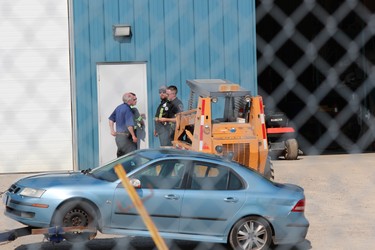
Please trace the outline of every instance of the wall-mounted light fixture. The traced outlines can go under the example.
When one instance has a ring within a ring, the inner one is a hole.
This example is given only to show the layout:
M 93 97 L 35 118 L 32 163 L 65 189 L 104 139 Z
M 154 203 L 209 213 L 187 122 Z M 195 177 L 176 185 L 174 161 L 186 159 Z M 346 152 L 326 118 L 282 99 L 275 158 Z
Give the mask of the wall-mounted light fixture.
M 113 25 L 113 35 L 116 37 L 130 37 L 132 36 L 131 27 L 132 26 L 128 25 L 124 24 L 125 25 Z

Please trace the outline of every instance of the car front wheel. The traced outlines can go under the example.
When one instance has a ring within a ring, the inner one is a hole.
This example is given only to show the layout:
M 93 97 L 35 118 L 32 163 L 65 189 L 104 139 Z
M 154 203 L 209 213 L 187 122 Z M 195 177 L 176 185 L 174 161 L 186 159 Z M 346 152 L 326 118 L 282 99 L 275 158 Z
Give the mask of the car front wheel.
M 92 205 L 84 201 L 73 201 L 64 204 L 56 210 L 52 220 L 51 226 L 58 226 L 66 228 L 77 227 L 82 227 L 86 228 L 82 231 L 81 230 L 75 231 L 74 230 L 64 233 L 63 236 L 66 240 L 73 242 L 87 241 L 93 239 L 96 235 L 97 224 L 96 217 L 97 219 L 95 210 Z
M 269 249 L 272 241 L 272 234 L 271 229 L 269 223 L 265 219 L 258 217 L 253 216 L 249 216 L 242 219 L 237 222 L 232 229 L 230 235 L 229 242 L 232 248 L 236 250 L 262 250 Z

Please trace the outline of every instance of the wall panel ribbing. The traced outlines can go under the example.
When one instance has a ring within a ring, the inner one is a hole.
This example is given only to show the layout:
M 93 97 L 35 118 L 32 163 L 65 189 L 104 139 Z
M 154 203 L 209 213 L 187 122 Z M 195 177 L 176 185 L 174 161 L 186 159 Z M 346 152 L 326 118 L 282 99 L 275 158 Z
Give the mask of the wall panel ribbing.
M 148 83 L 147 89 L 151 93 L 156 93 L 149 99 L 149 114 L 154 114 L 159 100 L 158 89 L 161 84 L 175 84 L 179 89 L 179 96 L 186 106 L 189 92 L 185 83 L 186 79 L 199 78 L 224 78 L 238 83 L 255 92 L 256 88 L 256 60 L 254 11 L 255 7 L 254 2 L 245 0 L 122 0 L 72 0 L 74 13 L 74 43 L 75 49 L 77 108 L 77 128 L 79 165 L 81 169 L 96 166 L 98 161 L 97 122 L 96 62 L 122 62 L 147 61 Z M 113 24 L 131 24 L 133 37 L 125 39 L 115 39 L 112 34 L 112 28 Z M 153 133 L 153 121 L 149 118 L 148 133 Z M 154 145 L 155 139 L 150 135 L 150 145 Z

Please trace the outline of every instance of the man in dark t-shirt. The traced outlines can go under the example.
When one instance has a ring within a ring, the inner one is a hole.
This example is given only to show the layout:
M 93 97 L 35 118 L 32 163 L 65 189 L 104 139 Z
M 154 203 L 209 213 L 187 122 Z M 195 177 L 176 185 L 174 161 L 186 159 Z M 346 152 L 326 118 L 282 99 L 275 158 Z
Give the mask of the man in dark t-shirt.
M 183 106 L 182 102 L 178 99 L 176 95 L 178 91 L 177 87 L 173 85 L 171 85 L 166 89 L 166 93 L 168 96 L 168 101 L 166 107 L 166 116 L 164 117 L 159 118 L 158 121 L 159 122 L 166 125 L 169 132 L 169 140 L 166 146 L 172 146 L 172 141 L 174 140 L 174 136 L 176 119 L 176 114 L 182 112 L 183 110 Z
M 169 108 L 168 97 L 166 93 L 167 86 L 161 86 L 159 89 L 160 103 L 156 111 L 154 119 L 155 120 L 155 124 L 154 135 L 155 136 L 159 138 L 160 146 L 168 146 L 170 143 L 170 137 L 169 133 L 170 133 L 169 123 L 167 122 L 159 122 L 159 118 L 167 117 L 167 112 Z

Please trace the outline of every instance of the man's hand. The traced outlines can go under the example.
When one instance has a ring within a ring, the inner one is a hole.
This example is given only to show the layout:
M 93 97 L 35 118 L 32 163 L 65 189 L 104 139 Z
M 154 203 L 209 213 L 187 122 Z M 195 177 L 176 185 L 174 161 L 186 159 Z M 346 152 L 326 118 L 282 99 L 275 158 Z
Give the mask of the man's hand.
M 136 136 L 132 136 L 132 139 L 134 143 L 137 143 L 138 140 Z

